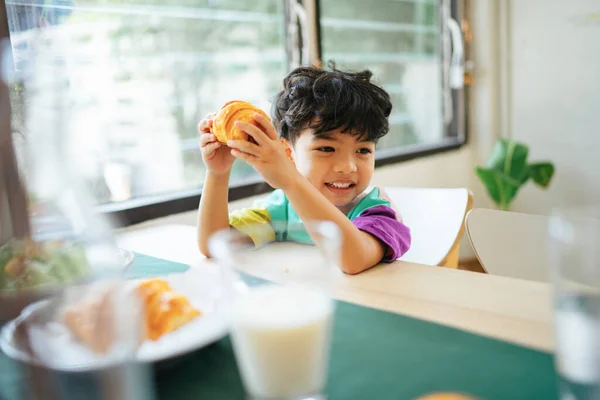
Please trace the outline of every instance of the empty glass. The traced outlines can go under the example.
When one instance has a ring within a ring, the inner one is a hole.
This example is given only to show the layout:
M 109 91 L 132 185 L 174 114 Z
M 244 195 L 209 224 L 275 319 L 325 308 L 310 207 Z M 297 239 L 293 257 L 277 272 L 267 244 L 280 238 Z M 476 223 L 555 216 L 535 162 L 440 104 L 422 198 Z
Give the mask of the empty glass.
M 555 210 L 549 222 L 549 254 L 553 264 L 552 275 L 554 294 L 554 307 L 556 342 L 556 354 L 555 361 L 557 370 L 560 376 L 561 399 L 600 399 L 600 223 L 600 209 L 591 207 Z
M 310 235 L 300 226 L 265 224 L 245 228 L 243 233 L 233 230 L 222 231 L 212 237 L 209 245 L 211 253 L 231 277 L 237 289 L 232 298 L 230 313 L 231 335 L 236 358 L 246 392 L 252 399 L 313 399 L 324 398 L 327 378 L 331 330 L 334 308 L 334 303 L 331 297 L 331 284 L 340 272 L 337 268 L 340 242 L 339 228 L 331 222 L 311 222 L 305 225 Z M 273 243 L 274 238 L 281 240 L 292 239 L 305 243 Z M 272 281 L 267 282 L 249 278 L 248 273 Z M 240 284 L 244 281 L 250 285 Z

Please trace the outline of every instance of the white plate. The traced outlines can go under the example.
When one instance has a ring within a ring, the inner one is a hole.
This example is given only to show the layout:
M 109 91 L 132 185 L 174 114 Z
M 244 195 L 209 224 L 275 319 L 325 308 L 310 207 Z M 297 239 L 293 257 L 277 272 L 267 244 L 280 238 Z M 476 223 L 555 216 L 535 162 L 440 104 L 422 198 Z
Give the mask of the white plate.
M 223 296 L 226 292 L 221 274 L 218 269 L 207 267 L 192 267 L 187 272 L 156 277 L 166 280 L 174 290 L 185 295 L 193 306 L 203 313 L 185 325 L 155 341 L 148 340 L 143 342 L 137 352 L 137 360 L 146 363 L 162 361 L 197 350 L 223 338 L 228 332 L 224 308 L 227 304 Z M 35 348 L 39 347 L 39 355 L 51 355 L 49 359 L 42 360 L 48 367 L 62 370 L 88 370 L 111 360 L 100 357 L 74 339 L 69 329 L 62 322 L 52 321 L 33 327 L 29 332 Z M 15 340 L 16 328 L 25 319 L 35 318 L 50 303 L 46 300 L 31 305 L 23 311 L 20 317 L 5 325 L 0 336 L 0 347 L 8 356 L 27 362 L 29 357 L 14 345 L 20 341 Z M 138 279 L 131 282 L 132 286 L 147 279 Z

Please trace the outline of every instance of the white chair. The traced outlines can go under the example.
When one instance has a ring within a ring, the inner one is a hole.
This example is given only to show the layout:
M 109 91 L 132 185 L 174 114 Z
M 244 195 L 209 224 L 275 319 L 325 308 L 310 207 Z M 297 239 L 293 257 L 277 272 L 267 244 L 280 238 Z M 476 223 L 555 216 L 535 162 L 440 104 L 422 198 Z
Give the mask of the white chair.
M 412 242 L 409 251 L 400 259 L 407 261 L 429 265 L 436 265 L 458 268 L 459 246 L 464 227 L 464 218 L 472 206 L 472 194 L 468 189 L 462 188 L 445 189 L 441 188 L 418 188 L 384 187 L 383 188 L 397 208 L 404 222 L 411 230 Z
M 490 274 L 536 281 L 549 281 L 548 263 L 546 243 L 548 216 L 535 215 L 489 209 L 476 208 L 469 212 L 466 219 L 467 234 L 476 255 L 485 271 Z

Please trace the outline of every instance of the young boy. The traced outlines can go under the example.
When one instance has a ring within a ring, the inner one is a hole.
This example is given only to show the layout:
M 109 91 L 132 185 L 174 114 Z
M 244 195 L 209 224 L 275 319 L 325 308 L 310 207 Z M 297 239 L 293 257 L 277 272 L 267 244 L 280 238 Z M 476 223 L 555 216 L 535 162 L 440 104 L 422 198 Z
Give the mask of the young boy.
M 199 123 L 201 149 L 207 172 L 199 209 L 198 224 L 199 248 L 204 255 L 209 256 L 207 243 L 210 235 L 219 230 L 233 227 L 243 232 L 248 223 L 269 223 L 276 220 L 294 221 L 325 220 L 333 221 L 342 231 L 341 268 L 347 274 L 357 274 L 381 262 L 391 262 L 405 253 L 410 245 L 410 231 L 397 217 L 389 202 L 377 188 L 366 192 L 374 171 L 374 155 L 376 142 L 389 132 L 388 118 L 392 108 L 388 93 L 371 82 L 371 72 L 348 73 L 337 70 L 327 71 L 311 67 L 300 67 L 291 72 L 283 81 L 283 90 L 276 96 L 272 111 L 273 124 L 258 113 L 253 116 L 258 126 L 237 120 L 235 126 L 253 138 L 255 142 L 235 140 L 222 145 L 210 132 L 213 119 L 210 115 Z M 241 159 L 255 168 L 268 184 L 277 189 L 257 207 L 228 214 L 228 184 L 231 167 L 235 158 Z M 302 242 L 310 242 L 309 237 L 286 238 Z

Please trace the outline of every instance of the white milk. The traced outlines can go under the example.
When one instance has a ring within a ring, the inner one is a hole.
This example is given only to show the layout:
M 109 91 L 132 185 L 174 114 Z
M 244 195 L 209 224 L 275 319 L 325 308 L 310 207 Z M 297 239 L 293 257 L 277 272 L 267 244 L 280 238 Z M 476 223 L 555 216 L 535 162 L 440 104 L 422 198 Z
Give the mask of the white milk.
M 281 398 L 320 393 L 325 388 L 330 340 L 330 332 L 333 303 L 331 299 L 319 292 L 295 286 L 285 286 L 267 285 L 255 289 L 241 299 L 234 308 L 232 326 L 232 338 L 238 364 L 245 387 L 251 396 L 261 398 Z

